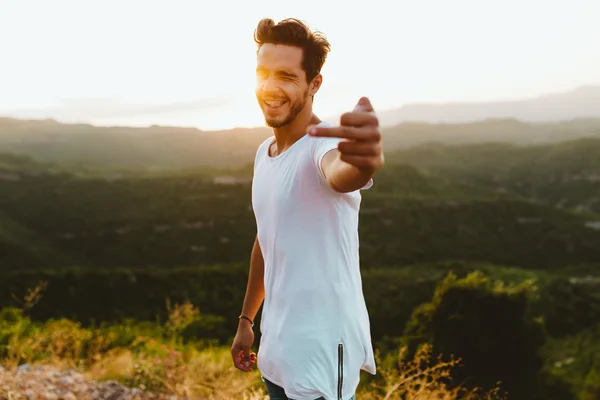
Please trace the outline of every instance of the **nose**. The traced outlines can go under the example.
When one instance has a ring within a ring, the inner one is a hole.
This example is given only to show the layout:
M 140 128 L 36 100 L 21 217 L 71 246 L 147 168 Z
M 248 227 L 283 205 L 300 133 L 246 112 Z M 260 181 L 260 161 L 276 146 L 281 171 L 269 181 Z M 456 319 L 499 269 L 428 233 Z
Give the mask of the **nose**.
M 259 87 L 261 92 L 266 93 L 274 92 L 278 91 L 278 88 L 276 80 L 272 77 L 270 76 L 262 79 L 259 83 Z

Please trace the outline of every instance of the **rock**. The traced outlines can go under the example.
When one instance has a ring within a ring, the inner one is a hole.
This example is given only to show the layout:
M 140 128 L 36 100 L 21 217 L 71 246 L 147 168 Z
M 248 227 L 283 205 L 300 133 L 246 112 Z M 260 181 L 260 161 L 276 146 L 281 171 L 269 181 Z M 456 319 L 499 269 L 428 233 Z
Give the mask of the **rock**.
M 0 399 L 39 400 L 177 400 L 178 396 L 168 395 L 161 395 L 143 391 L 139 388 L 129 388 L 114 380 L 103 382 L 97 382 L 87 379 L 80 373 L 71 369 L 62 371 L 56 367 L 24 364 L 17 368 L 9 370 L 5 368 L 0 369 Z
M 74 384 L 75 380 L 72 376 L 63 376 L 59 378 L 59 383 L 66 386 L 71 386 Z
M 20 374 L 28 372 L 30 368 L 29 364 L 22 364 L 18 366 L 17 370 L 17 374 Z

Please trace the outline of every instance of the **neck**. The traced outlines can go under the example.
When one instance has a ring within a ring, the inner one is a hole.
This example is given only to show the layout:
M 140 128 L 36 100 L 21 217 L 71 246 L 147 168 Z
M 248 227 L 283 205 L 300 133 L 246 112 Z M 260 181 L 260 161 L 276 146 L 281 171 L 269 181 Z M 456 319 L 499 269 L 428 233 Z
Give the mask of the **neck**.
M 277 154 L 280 154 L 289 148 L 298 140 L 306 134 L 308 125 L 321 123 L 321 121 L 312 111 L 312 107 L 307 103 L 303 110 L 296 116 L 292 122 L 282 127 L 272 129 L 276 140 Z

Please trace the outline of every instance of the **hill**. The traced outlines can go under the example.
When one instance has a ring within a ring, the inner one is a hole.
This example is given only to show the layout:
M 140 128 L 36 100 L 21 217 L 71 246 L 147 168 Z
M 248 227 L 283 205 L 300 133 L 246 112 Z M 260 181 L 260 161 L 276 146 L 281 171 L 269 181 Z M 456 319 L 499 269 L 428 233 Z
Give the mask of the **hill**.
M 568 92 L 548 94 L 534 98 L 508 101 L 484 102 L 429 104 L 408 104 L 398 109 L 389 110 L 381 113 L 381 120 L 383 125 L 394 125 L 406 122 L 447 123 L 463 123 L 488 119 L 516 119 L 528 122 L 556 122 L 566 120 L 593 118 L 600 118 L 600 86 L 589 85 L 576 88 Z
M 175 169 L 198 166 L 209 166 L 222 167 L 252 162 L 257 146 L 270 134 L 268 129 L 263 128 L 247 129 L 237 129 L 225 131 L 204 132 L 194 128 L 164 127 L 156 126 L 145 128 L 121 127 L 99 127 L 81 124 L 64 124 L 51 120 L 20 120 L 9 118 L 0 118 L 0 152 L 28 155 L 42 161 L 76 163 L 86 163 L 146 169 Z
M 250 182 L 247 170 L 241 170 L 239 175 L 173 174 L 112 177 L 77 177 L 64 172 L 27 174 L 14 167 L 9 179 L 0 180 L 0 213 L 10 217 L 10 223 L 3 224 L 7 233 L 0 238 L 18 238 L 16 242 L 4 239 L 6 250 L 0 263 L 2 269 L 54 267 L 73 265 L 92 268 L 139 267 L 169 267 L 223 263 L 246 262 L 256 230 L 250 202 Z M 519 193 L 500 192 L 492 185 L 484 185 L 469 176 L 480 170 L 476 164 L 464 174 L 463 182 L 451 175 L 431 172 L 405 164 L 411 158 L 400 154 L 378 177 L 375 187 L 365 193 L 361 217 L 361 249 L 365 268 L 380 265 L 398 265 L 451 259 L 488 262 L 542 269 L 600 260 L 600 232 L 592 228 L 597 216 L 576 214 L 567 208 L 562 210 L 540 202 L 531 202 Z M 50 248 L 58 257 L 23 250 L 31 248 Z
M 388 159 L 390 163 L 406 163 L 455 182 L 486 188 L 499 192 L 515 193 L 523 198 L 561 208 L 574 209 L 585 212 L 600 213 L 600 139 L 579 139 L 561 143 L 524 147 L 501 143 L 476 144 L 457 146 L 438 144 L 423 145 L 390 153 Z
M 396 126 L 382 129 L 387 152 L 430 143 L 437 143 L 449 145 L 463 145 L 487 143 L 504 143 L 522 146 L 553 144 L 584 138 L 600 138 L 600 120 L 592 119 L 583 119 L 557 122 L 553 123 L 528 123 L 513 119 L 489 119 L 491 120 L 451 124 L 442 123 L 438 124 L 411 122 L 402 123 Z
M 194 128 L 161 127 L 157 126 L 145 128 L 119 127 L 101 127 L 77 124 L 62 124 L 53 120 L 27 121 L 0 117 L 0 153 L 12 153 L 31 156 L 40 161 L 64 164 L 68 164 L 73 171 L 91 166 L 152 171 L 169 169 L 173 171 L 185 168 L 235 168 L 252 163 L 259 144 L 272 134 L 268 128 L 238 129 L 223 131 L 201 131 Z M 444 144 L 468 144 L 488 142 L 503 142 L 521 145 L 553 143 L 581 138 L 600 137 L 600 119 L 582 119 L 552 123 L 527 123 L 512 119 L 501 119 L 455 124 L 407 123 L 381 128 L 387 152 L 435 141 Z

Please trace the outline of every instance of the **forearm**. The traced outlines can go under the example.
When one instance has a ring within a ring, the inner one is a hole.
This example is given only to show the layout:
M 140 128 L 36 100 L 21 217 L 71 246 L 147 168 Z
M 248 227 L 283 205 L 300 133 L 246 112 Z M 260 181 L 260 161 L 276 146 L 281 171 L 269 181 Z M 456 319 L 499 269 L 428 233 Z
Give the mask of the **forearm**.
M 253 320 L 254 320 L 264 299 L 264 259 L 257 239 L 256 239 L 253 246 L 250 263 L 249 275 L 246 292 L 241 314 Z M 244 323 L 245 320 L 240 320 L 240 323 Z
M 339 152 L 333 161 L 329 165 L 326 174 L 329 185 L 337 191 L 342 192 L 351 192 L 363 188 L 373 178 L 374 172 L 367 169 L 360 169 L 341 160 Z

